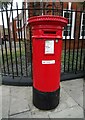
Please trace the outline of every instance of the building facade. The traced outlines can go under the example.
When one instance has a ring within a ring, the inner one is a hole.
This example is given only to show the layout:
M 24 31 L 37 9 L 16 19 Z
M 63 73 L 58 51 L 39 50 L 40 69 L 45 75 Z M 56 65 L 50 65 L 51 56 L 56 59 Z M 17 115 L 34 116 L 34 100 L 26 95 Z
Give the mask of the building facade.
M 31 2 L 29 3 L 25 0 L 23 4 L 23 8 L 21 12 L 14 20 L 14 24 L 15 36 L 17 42 L 20 37 L 20 39 L 24 39 L 24 38 L 28 40 L 30 39 L 29 30 L 28 21 L 27 23 L 28 18 L 35 16 L 44 15 L 59 15 L 68 18 L 68 24 L 66 28 L 64 28 L 63 35 L 63 47 L 64 49 L 64 44 L 66 41 L 66 48 L 68 49 L 70 45 L 70 48 L 73 48 L 74 47 L 74 43 L 75 41 L 75 48 L 80 47 L 81 47 L 82 43 L 82 40 L 85 39 L 85 12 L 83 12 L 85 8 L 84 9 L 81 3 L 73 2 L 74 3 L 68 2 L 63 2 L 63 6 L 60 2 L 53 2 L 55 3 L 51 2 L 46 3 L 34 2 L 35 3 Z M 83 43 L 83 47 L 85 47 L 85 40 Z M 70 44 L 69 44 L 69 42 L 70 40 Z M 20 20 L 17 20 L 18 19 Z

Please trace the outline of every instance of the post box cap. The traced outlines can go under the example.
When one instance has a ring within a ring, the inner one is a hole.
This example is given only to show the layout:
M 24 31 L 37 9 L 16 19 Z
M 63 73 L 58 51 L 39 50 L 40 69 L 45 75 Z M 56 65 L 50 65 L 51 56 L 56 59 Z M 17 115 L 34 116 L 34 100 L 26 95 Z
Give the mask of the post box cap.
M 51 25 L 49 24 L 59 26 L 63 27 L 67 25 L 68 21 L 68 19 L 61 16 L 48 15 L 44 15 L 42 16 L 38 16 L 32 17 L 28 19 L 28 23 L 30 26 L 39 25 Z

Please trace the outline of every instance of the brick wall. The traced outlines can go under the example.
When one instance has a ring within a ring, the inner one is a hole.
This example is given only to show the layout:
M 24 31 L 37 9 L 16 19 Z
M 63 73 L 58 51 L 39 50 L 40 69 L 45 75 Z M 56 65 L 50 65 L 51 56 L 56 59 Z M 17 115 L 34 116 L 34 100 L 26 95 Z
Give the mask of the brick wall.
M 74 41 L 75 43 L 75 48 L 76 48 L 80 47 L 79 48 L 83 47 L 84 49 L 85 45 L 85 40 L 79 39 L 79 37 L 80 33 L 79 28 L 81 24 L 80 18 L 81 16 L 80 17 L 80 12 L 77 12 L 76 17 L 75 30 L 74 32 L 75 36 L 74 40 L 69 40 L 71 39 L 67 40 L 66 41 L 66 48 L 69 49 L 69 41 L 71 41 L 70 44 L 70 48 L 73 49 L 74 45 Z M 81 4 L 77 2 L 78 3 L 74 2 L 72 4 L 72 8 L 74 11 L 78 10 L 76 11 L 81 11 L 83 8 Z M 67 8 L 67 3 L 64 3 L 64 9 Z M 63 49 L 64 47 L 65 41 L 64 43 L 63 41 Z M 82 46 L 82 42 L 83 40 L 83 44 Z M 79 43 L 78 44 L 78 42 L 79 42 Z
M 75 26 L 76 24 L 74 34 L 75 34 L 75 38 L 76 39 L 72 40 L 71 41 L 70 44 L 71 42 L 70 48 L 71 46 L 71 50 L 74 46 L 74 40 L 75 42 L 75 48 L 78 48 L 78 40 L 79 42 L 79 49 L 81 46 L 82 42 L 81 38 L 79 41 L 79 37 L 80 33 L 79 28 L 81 23 L 80 18 L 80 12 L 77 12 L 76 21 Z M 52 12 L 52 10 L 43 10 L 43 13 L 48 15 L 52 15 L 54 11 L 54 15 L 60 15 L 61 12 L 63 12 L 59 10 L 62 9 L 62 7 L 60 3 L 61 2 L 56 2 L 54 6 L 54 8 L 55 8 L 57 9 Z M 72 8 L 75 12 L 77 7 L 77 11 L 83 10 L 82 9 L 83 7 L 82 6 L 79 2 L 73 2 L 72 4 Z M 49 9 L 53 7 L 53 6 L 52 2 L 50 2 L 46 4 L 45 2 L 43 5 L 44 8 L 49 8 Z M 69 2 L 63 2 L 63 8 L 63 9 L 67 9 L 68 3 Z M 69 42 L 70 40 L 68 38 L 66 41 L 66 47 L 68 50 L 69 46 Z M 30 17 L 34 16 L 33 15 L 33 10 L 29 10 L 31 11 L 28 13 L 30 13 Z M 28 8 L 33 8 L 33 3 L 30 3 L 30 7 Z M 40 6 L 40 5 L 38 2 L 36 7 L 39 8 Z M 83 47 L 85 47 L 85 42 L 83 39 Z M 63 49 L 64 47 L 65 42 L 64 41 L 66 40 L 63 40 Z M 41 11 L 38 11 L 38 15 L 40 15 L 39 12 Z
M 61 15 L 62 11 L 61 12 L 62 7 L 60 3 L 61 2 L 56 2 L 54 6 L 55 7 L 53 7 L 53 3 L 52 2 L 46 3 L 44 1 L 43 6 L 43 8 L 49 8 L 49 10 L 43 10 L 43 14 L 46 15 L 52 15 L 54 12 L 54 15 Z M 75 30 L 76 28 L 75 35 L 75 48 L 78 48 L 78 39 L 80 32 L 79 34 L 80 20 L 80 13 L 81 12 L 77 13 L 76 19 L 76 23 L 75 26 L 76 24 Z M 33 2 L 30 2 L 29 7 L 30 11 L 29 9 L 29 17 L 32 17 L 36 15 L 41 15 L 41 10 L 35 10 L 34 7 Z M 78 4 L 80 3 L 73 2 L 72 5 L 72 9 L 76 10 L 76 6 L 77 8 L 78 11 L 82 9 L 82 5 Z M 16 33 L 17 29 L 16 24 L 16 19 L 14 22 L 15 40 L 18 41 Z M 31 39 L 30 38 L 29 31 L 29 27 L 27 24 L 26 28 L 27 40 Z M 66 9 L 68 4 L 68 2 L 63 2 L 63 9 Z M 41 8 L 40 2 L 38 2 L 37 1 L 35 9 L 36 8 Z M 68 38 L 66 41 L 66 47 L 68 50 L 69 46 L 69 41 L 70 41 Z M 74 45 L 74 40 L 70 40 L 72 41 L 70 43 L 72 44 L 70 45 L 72 50 L 73 47 Z M 81 47 L 81 41 L 83 40 L 79 40 L 79 47 Z M 64 41 L 66 40 L 63 40 L 63 48 L 64 50 L 64 46 L 65 42 Z M 51 11 L 52 7 L 54 8 L 57 10 L 52 11 L 52 9 Z M 83 48 L 85 45 L 85 40 L 83 43 Z

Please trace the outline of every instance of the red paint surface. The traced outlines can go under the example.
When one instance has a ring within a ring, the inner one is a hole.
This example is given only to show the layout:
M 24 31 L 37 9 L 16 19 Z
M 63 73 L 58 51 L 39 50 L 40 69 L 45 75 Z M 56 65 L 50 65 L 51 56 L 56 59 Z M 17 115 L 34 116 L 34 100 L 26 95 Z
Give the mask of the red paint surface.
M 33 65 L 33 87 L 42 92 L 52 92 L 56 90 L 60 87 L 60 78 L 61 64 L 61 60 L 62 44 L 62 27 L 64 27 L 67 23 L 68 22 L 66 18 L 55 16 L 57 17 L 51 16 L 37 16 L 39 17 L 34 17 L 29 19 L 28 21 L 30 25 L 32 28 L 32 47 L 33 57 L 32 61 Z M 45 40 L 54 40 L 54 54 L 45 54 Z M 42 64 L 42 60 L 55 60 L 55 64 Z M 56 42 L 56 39 L 58 39 L 58 42 Z

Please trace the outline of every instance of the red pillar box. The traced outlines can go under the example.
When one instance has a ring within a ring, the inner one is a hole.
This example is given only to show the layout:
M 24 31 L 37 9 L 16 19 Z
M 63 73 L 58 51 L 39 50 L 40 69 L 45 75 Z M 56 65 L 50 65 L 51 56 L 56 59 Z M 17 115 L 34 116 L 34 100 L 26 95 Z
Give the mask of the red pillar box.
M 43 16 L 38 16 L 30 18 L 29 18 L 28 22 L 32 30 L 32 49 L 33 53 L 32 57 L 33 57 L 32 61 L 33 65 L 33 103 L 37 108 L 45 110 L 49 110 L 54 108 L 59 104 L 60 90 L 60 72 L 61 60 L 62 42 L 62 33 L 63 27 L 67 25 L 68 21 L 67 19 L 59 16 L 45 15 Z

